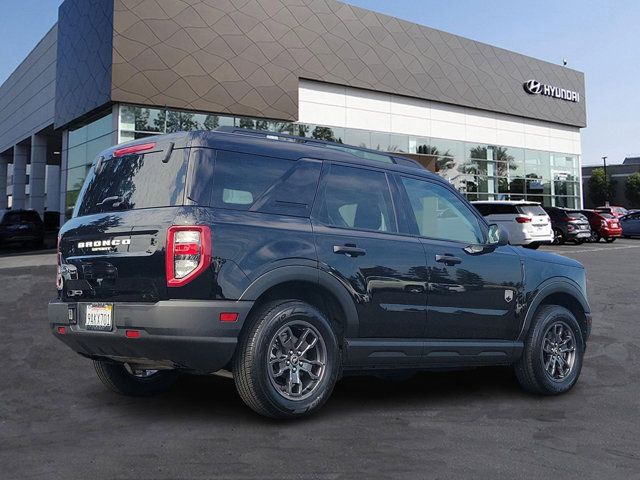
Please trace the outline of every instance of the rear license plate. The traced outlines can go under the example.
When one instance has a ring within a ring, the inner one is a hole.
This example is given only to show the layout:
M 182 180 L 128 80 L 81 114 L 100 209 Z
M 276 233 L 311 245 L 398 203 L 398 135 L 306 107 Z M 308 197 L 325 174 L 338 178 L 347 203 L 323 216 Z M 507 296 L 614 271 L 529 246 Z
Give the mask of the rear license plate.
M 85 321 L 85 327 L 87 330 L 110 331 L 112 330 L 112 320 L 113 304 L 89 304 L 86 306 Z
M 577 237 L 582 238 L 586 237 L 590 237 L 590 233 L 586 232 L 582 232 L 584 233 L 579 233 L 577 236 Z

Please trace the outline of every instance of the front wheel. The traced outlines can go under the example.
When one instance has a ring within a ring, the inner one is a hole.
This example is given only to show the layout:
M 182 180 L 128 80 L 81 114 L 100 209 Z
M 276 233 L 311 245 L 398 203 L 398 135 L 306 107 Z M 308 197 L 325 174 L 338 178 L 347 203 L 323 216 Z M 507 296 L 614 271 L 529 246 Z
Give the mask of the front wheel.
M 533 320 L 525 344 L 522 356 L 515 365 L 515 371 L 519 382 L 524 389 L 534 393 L 546 395 L 557 395 L 566 392 L 572 388 L 578 380 L 583 362 L 584 346 L 582 332 L 574 315 L 564 307 L 555 305 L 547 305 L 540 308 Z
M 133 367 L 127 364 L 111 363 L 94 360 L 94 367 L 98 376 L 105 386 L 111 390 L 117 393 L 128 396 L 150 396 L 162 393 L 168 390 L 174 383 L 178 376 L 177 372 L 173 370 L 146 370 Z
M 329 397 L 338 378 L 340 367 L 340 354 L 337 338 L 329 321 L 324 314 L 314 307 L 304 302 L 296 300 L 282 300 L 267 304 L 252 315 L 249 329 L 243 337 L 238 347 L 234 362 L 233 375 L 239 395 L 248 406 L 261 415 L 274 418 L 292 418 L 304 416 L 318 410 Z

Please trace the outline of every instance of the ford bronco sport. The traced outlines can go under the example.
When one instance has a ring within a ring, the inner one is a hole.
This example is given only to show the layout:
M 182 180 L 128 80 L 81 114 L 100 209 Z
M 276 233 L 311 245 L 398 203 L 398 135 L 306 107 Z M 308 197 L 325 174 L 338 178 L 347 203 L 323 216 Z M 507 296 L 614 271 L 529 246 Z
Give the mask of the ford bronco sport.
M 57 279 L 58 297 L 48 305 L 51 333 L 76 352 L 92 360 L 99 378 L 111 389 L 125 395 L 151 395 L 168 389 L 180 373 L 207 374 L 225 370 L 231 372 L 241 398 L 257 413 L 276 418 L 300 417 L 320 409 L 342 375 L 366 372 L 381 373 L 511 364 L 525 390 L 553 396 L 570 390 L 578 380 L 591 324 L 584 269 L 576 260 L 509 246 L 507 232 L 487 222 L 450 184 L 406 158 L 343 145 L 261 132 L 228 130 L 161 135 L 114 147 L 98 155 L 84 184 L 72 217 L 60 230 Z

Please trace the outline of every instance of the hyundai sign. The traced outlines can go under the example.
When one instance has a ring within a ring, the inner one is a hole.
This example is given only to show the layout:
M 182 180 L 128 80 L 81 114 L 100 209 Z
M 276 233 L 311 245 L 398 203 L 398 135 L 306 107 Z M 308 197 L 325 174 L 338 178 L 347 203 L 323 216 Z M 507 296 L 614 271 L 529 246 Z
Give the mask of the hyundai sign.
M 528 93 L 534 95 L 538 94 L 577 103 L 580 101 L 580 95 L 578 92 L 544 84 L 535 80 L 529 80 L 523 84 L 524 90 Z

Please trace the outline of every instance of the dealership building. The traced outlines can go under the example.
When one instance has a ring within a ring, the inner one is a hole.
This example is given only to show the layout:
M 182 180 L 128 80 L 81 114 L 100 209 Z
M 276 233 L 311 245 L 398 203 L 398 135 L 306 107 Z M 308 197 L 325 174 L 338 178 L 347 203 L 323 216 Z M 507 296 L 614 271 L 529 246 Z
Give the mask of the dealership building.
M 66 0 L 60 7 L 58 21 L 0 88 L 0 208 L 29 208 L 59 212 L 68 217 L 94 157 L 111 145 L 165 132 L 233 126 L 300 135 L 387 151 L 411 157 L 446 178 L 469 199 L 527 199 L 558 206 L 581 207 L 581 130 L 586 124 L 584 76 L 581 72 L 333 0 Z

